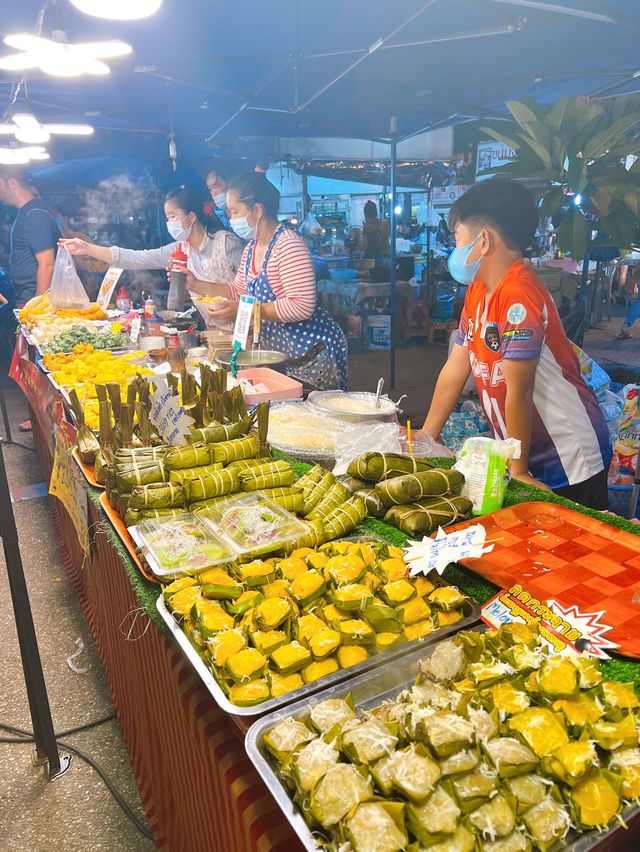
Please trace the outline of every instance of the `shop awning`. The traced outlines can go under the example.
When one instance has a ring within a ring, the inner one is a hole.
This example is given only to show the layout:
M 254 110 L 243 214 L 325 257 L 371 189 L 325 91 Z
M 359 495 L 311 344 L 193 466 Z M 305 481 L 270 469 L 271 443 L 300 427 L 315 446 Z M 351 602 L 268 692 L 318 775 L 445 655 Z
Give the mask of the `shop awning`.
M 133 57 L 113 62 L 112 77 L 67 80 L 30 76 L 28 91 L 31 106 L 41 120 L 88 120 L 101 130 L 94 138 L 54 143 L 51 153 L 66 156 L 132 155 L 166 159 L 169 132 L 176 133 L 179 157 L 187 158 L 217 151 L 260 154 L 254 137 L 346 137 L 384 141 L 389 137 L 389 117 L 397 115 L 399 136 L 407 137 L 500 110 L 505 100 L 529 95 L 546 103 L 566 94 L 615 94 L 637 88 L 640 6 L 636 0 L 416 0 L 324 0 L 320 4 L 302 0 L 232 3 L 227 0 L 192 0 L 187 4 L 166 0 L 159 13 L 149 19 L 128 24 L 84 17 L 64 1 L 52 6 L 45 16 L 45 30 L 63 29 L 71 41 L 120 38 L 134 45 Z M 3 8 L 3 33 L 33 30 L 41 0 L 27 0 Z M 15 79 L 5 73 L 0 79 L 0 102 L 7 106 Z

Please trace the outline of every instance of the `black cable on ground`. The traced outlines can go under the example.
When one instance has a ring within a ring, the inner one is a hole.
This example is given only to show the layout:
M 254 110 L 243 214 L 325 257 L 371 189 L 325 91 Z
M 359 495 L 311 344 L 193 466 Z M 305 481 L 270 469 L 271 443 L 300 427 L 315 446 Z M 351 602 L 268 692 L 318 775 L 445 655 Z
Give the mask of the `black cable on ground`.
M 56 735 L 56 741 L 59 746 L 71 752 L 84 761 L 97 773 L 120 808 L 141 834 L 149 840 L 153 840 L 152 835 L 128 804 L 120 792 L 107 775 L 92 757 L 74 745 L 62 739 L 63 736 L 67 736 L 91 729 L 113 720 L 115 716 L 111 715 L 102 719 L 61 732 Z M 0 744 L 19 744 L 23 745 L 35 742 L 33 732 L 4 723 L 0 723 L 0 729 L 14 734 L 16 736 L 0 738 Z

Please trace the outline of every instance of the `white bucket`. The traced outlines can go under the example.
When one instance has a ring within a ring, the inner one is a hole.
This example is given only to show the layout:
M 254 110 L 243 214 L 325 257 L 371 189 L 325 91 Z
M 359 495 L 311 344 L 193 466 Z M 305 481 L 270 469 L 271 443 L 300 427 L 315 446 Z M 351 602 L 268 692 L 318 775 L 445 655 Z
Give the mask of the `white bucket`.
M 375 350 L 387 350 L 390 348 L 391 334 L 391 319 L 390 315 L 372 315 L 367 318 L 367 338 L 369 348 Z

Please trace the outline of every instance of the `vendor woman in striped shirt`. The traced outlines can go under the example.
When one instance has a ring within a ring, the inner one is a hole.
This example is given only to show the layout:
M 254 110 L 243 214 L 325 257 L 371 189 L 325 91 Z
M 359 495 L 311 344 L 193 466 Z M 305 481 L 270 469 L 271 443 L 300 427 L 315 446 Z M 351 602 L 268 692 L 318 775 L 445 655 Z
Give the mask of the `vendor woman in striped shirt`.
M 228 306 L 215 310 L 216 319 L 235 318 L 240 297 L 245 294 L 253 296 L 262 303 L 261 348 L 284 352 L 294 363 L 284 367 L 288 373 L 319 389 L 347 389 L 347 346 L 345 336 L 336 322 L 317 305 L 315 275 L 311 255 L 303 239 L 294 231 L 278 222 L 279 192 L 262 173 L 247 173 L 233 179 L 228 188 L 226 205 L 231 227 L 240 238 L 248 241 L 235 280 L 230 284 L 207 284 L 207 294 L 223 296 L 231 300 Z

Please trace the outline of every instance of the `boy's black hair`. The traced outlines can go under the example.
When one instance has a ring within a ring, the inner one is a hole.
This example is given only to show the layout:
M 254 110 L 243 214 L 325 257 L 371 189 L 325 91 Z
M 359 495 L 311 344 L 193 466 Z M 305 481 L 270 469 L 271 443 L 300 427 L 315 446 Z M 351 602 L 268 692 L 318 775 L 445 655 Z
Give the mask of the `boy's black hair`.
M 505 178 L 496 177 L 477 183 L 452 205 L 449 220 L 450 228 L 454 231 L 457 224 L 464 224 L 473 228 L 492 227 L 498 232 L 509 249 L 517 250 L 523 254 L 531 245 L 539 219 L 539 213 L 533 195 L 521 184 Z

